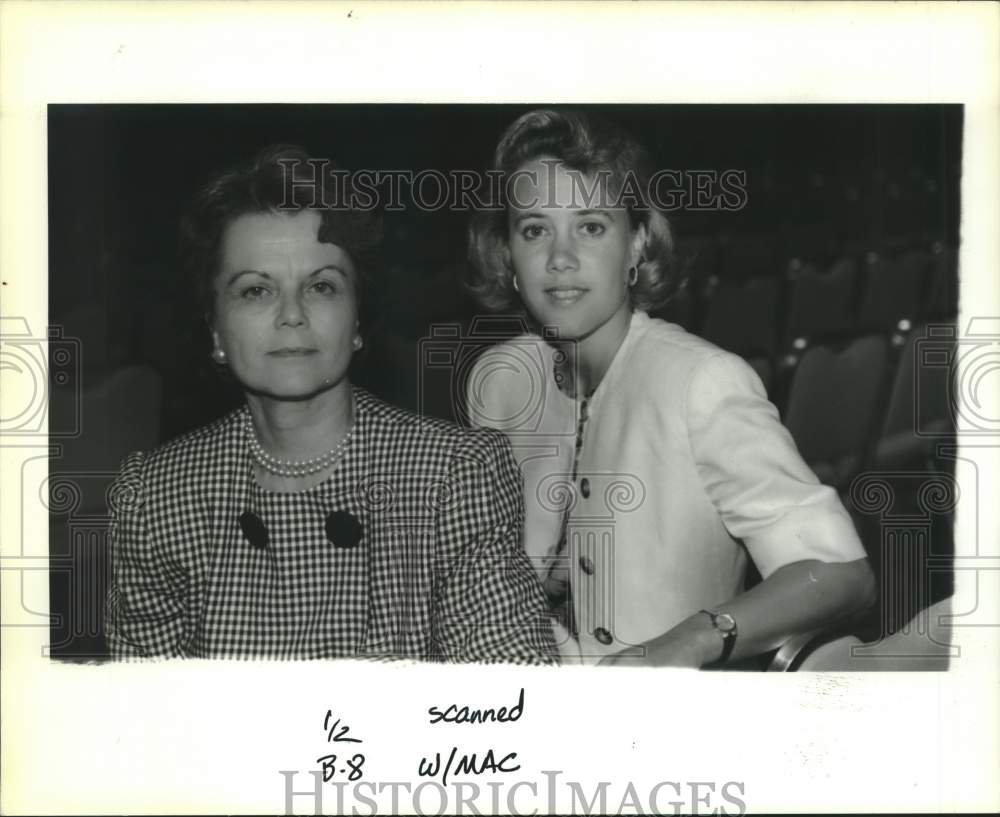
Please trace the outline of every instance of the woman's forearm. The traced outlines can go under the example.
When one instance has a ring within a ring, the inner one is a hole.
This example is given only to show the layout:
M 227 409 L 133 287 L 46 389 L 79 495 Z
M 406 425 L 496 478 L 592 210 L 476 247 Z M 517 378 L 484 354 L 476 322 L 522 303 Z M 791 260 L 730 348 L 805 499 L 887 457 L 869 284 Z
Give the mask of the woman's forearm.
M 874 576 L 867 558 L 843 563 L 830 563 L 813 560 L 796 562 L 780 568 L 765 580 L 719 608 L 733 616 L 737 624 L 738 634 L 730 659 L 738 659 L 777 649 L 792 636 L 829 627 L 836 622 L 870 607 L 877 597 Z M 722 638 L 714 629 L 708 616 L 700 614 L 709 632 L 707 659 L 704 663 L 710 663 L 718 658 L 722 648 Z
M 782 567 L 758 585 L 717 608 L 733 617 L 736 622 L 738 635 L 729 660 L 736 660 L 776 649 L 792 636 L 831 626 L 835 622 L 869 607 L 875 601 L 875 580 L 867 558 L 850 562 L 830 563 L 813 560 L 796 562 Z M 697 612 L 663 635 L 646 643 L 646 664 L 701 666 L 715 662 L 722 653 L 723 639 L 707 615 Z

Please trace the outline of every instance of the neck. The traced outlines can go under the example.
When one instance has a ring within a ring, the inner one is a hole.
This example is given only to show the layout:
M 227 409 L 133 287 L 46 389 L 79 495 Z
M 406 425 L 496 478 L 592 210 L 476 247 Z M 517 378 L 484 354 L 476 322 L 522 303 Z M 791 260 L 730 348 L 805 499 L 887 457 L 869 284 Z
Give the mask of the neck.
M 613 361 L 628 332 L 631 320 L 631 311 L 626 308 L 617 312 L 614 316 L 588 335 L 573 342 L 561 343 L 557 346 L 566 354 L 566 363 L 563 371 L 568 377 L 569 393 L 577 397 L 581 397 L 596 390 Z
M 354 420 L 354 410 L 350 383 L 346 379 L 332 388 L 304 401 L 290 401 L 250 394 L 247 399 L 259 442 L 268 453 L 280 460 L 296 461 L 310 459 L 329 451 L 341 441 L 350 429 Z

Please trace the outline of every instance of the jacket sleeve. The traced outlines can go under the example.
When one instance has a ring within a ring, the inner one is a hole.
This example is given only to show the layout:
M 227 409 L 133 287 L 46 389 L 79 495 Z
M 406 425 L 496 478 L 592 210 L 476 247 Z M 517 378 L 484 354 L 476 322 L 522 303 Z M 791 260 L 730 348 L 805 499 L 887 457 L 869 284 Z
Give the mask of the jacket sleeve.
M 687 410 L 691 448 L 703 484 L 730 535 L 742 539 L 764 579 L 783 565 L 802 560 L 843 562 L 866 557 L 851 520 L 833 489 L 821 483 L 802 459 L 789 432 L 780 422 L 776 408 L 768 401 L 762 384 L 749 365 L 734 355 L 719 353 L 706 360 L 692 376 L 687 395 Z
M 109 538 L 112 575 L 107 599 L 106 633 L 113 659 L 120 660 L 157 657 L 174 657 L 182 654 L 186 589 L 183 574 L 171 568 L 165 553 L 155 545 L 148 533 L 146 518 L 146 493 L 143 478 L 144 453 L 138 452 L 129 455 L 110 491 L 111 523 Z
M 437 656 L 446 661 L 501 662 L 543 664 L 559 663 L 545 598 L 533 568 L 521 545 L 523 502 L 520 475 L 505 437 L 495 431 L 466 432 L 466 442 L 455 452 L 450 470 L 448 495 L 441 500 L 436 522 L 438 539 L 432 639 Z

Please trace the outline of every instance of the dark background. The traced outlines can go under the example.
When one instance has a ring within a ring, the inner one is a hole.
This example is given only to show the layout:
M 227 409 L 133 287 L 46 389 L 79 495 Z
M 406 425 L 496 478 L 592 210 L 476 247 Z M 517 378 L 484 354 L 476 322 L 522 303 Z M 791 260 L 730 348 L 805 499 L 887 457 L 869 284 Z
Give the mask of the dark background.
M 53 653 L 67 655 L 101 654 L 100 614 L 91 600 L 103 597 L 106 568 L 104 490 L 125 448 L 163 441 L 221 415 L 240 398 L 210 366 L 208 339 L 177 263 L 177 223 L 183 207 L 200 184 L 217 171 L 246 161 L 267 143 L 292 142 L 347 169 L 485 169 L 501 130 L 532 105 L 50 105 L 48 134 L 50 323 L 71 339 L 77 364 L 69 383 L 52 384 L 52 423 L 69 428 L 52 475 L 91 473 L 76 506 L 53 508 Z M 745 170 L 748 202 L 740 212 L 674 212 L 671 217 L 688 286 L 663 315 L 753 360 L 783 413 L 796 367 L 787 360 L 797 338 L 838 349 L 865 333 L 885 337 L 891 363 L 881 375 L 887 394 L 898 367 L 903 334 L 927 323 L 953 321 L 957 310 L 957 268 L 946 263 L 958 245 L 962 108 L 954 105 L 730 105 L 632 106 L 592 106 L 647 144 L 658 167 L 679 170 Z M 392 403 L 452 419 L 461 419 L 446 385 L 419 388 L 421 341 L 435 324 L 454 323 L 466 329 L 479 311 L 462 292 L 467 213 L 410 211 L 386 214 L 386 268 L 376 283 L 377 319 L 356 379 Z M 794 291 L 803 269 L 816 270 L 818 281 L 843 258 L 853 265 L 846 318 L 833 325 L 800 324 Z M 749 284 L 774 288 L 763 342 L 730 329 L 755 315 L 712 315 L 726 294 Z M 868 315 L 877 262 L 894 263 L 917 252 L 906 309 Z M 142 401 L 117 398 L 109 384 L 116 373 L 138 364 L 158 377 L 158 410 L 136 409 Z M 882 564 L 880 522 L 855 515 L 874 561 Z M 924 446 L 903 464 L 914 473 L 949 472 Z M 850 506 L 849 481 L 871 463 L 865 457 L 830 478 Z M 935 520 L 935 537 L 950 548 L 950 518 Z M 949 591 L 934 585 L 906 610 Z

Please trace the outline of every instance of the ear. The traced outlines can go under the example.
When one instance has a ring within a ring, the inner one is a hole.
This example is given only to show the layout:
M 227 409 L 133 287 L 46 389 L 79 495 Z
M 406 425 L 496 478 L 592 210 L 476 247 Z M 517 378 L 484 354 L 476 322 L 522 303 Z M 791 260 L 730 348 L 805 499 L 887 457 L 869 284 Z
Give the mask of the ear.
M 213 348 L 220 349 L 221 345 L 218 332 L 215 329 L 210 323 L 209 326 L 212 339 Z
M 647 224 L 641 222 L 638 227 L 633 232 L 631 244 L 630 266 L 637 266 L 644 257 L 648 234 Z

